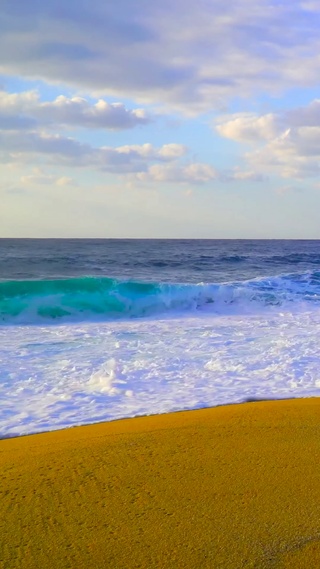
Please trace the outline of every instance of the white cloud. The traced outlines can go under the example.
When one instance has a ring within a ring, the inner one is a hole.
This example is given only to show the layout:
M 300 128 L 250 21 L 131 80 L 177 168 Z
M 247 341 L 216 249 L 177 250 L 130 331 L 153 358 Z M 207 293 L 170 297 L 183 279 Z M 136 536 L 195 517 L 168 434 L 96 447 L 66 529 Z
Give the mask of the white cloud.
M 131 172 L 145 172 L 153 162 L 171 162 L 186 154 L 187 149 L 184 145 L 174 144 L 167 144 L 158 148 L 149 143 L 140 145 L 129 145 L 117 147 L 94 147 L 88 144 L 82 143 L 73 138 L 38 132 L 1 131 L 0 136 L 0 161 L 3 163 L 24 162 L 27 155 L 35 162 L 39 161 L 50 165 L 76 167 L 86 167 L 117 174 L 125 174 Z M 36 184 L 37 174 L 31 177 Z M 41 184 L 46 182 L 40 174 Z
M 264 115 L 246 114 L 227 116 L 225 122 L 221 116 L 215 129 L 220 135 L 245 144 L 250 143 L 254 145 L 254 150 L 247 152 L 245 156 L 248 165 L 256 171 L 267 174 L 277 174 L 285 178 L 297 178 L 297 179 L 319 175 L 320 171 L 320 101 L 316 99 L 306 106 L 276 113 L 271 113 Z
M 66 186 L 71 185 L 75 186 L 79 185 L 73 180 L 73 178 L 67 176 L 63 176 L 58 178 L 57 179 L 55 183 L 57 184 L 55 185 L 62 186 Z
M 71 177 L 43 173 L 42 167 L 82 168 L 119 175 L 131 176 L 131 180 L 158 183 L 178 182 L 176 183 L 204 184 L 221 176 L 210 164 L 193 162 L 188 159 L 188 147 L 182 144 L 167 143 L 157 147 L 150 143 L 138 144 L 129 144 L 115 147 L 107 146 L 96 147 L 59 133 L 54 134 L 42 129 L 44 125 L 48 127 L 48 116 L 57 127 L 57 121 L 66 125 L 68 121 L 80 125 L 87 111 L 98 121 L 97 107 L 105 111 L 105 105 L 98 103 L 92 108 L 80 98 L 79 103 L 82 114 L 74 113 L 74 107 L 78 105 L 78 98 L 68 99 L 59 96 L 53 103 L 41 103 L 36 92 L 26 92 L 18 94 L 9 94 L 3 91 L 0 95 L 0 115 L 7 113 L 6 117 L 11 124 L 10 128 L 0 130 L 0 162 L 14 168 L 15 163 L 26 168 L 33 165 L 33 171 L 19 178 L 23 186 L 46 185 L 70 185 Z M 36 125 L 26 125 L 23 129 L 16 118 L 25 119 L 27 114 L 40 122 Z M 60 115 L 54 114 L 58 107 Z
M 154 182 L 183 183 L 199 185 L 208 183 L 214 180 L 221 182 L 240 182 L 244 181 L 251 182 L 261 182 L 266 180 L 266 176 L 254 171 L 245 171 L 237 170 L 229 172 L 220 171 L 205 163 L 199 163 L 181 164 L 175 162 L 167 164 L 155 164 L 149 167 L 147 171 L 143 172 L 138 172 L 128 177 L 132 181 L 137 181 L 147 183 Z
M 296 129 L 288 129 L 280 136 L 269 142 L 264 146 L 252 152 L 247 154 L 247 161 L 262 170 L 281 175 L 284 178 L 291 178 L 300 179 L 319 175 L 320 171 L 320 127 L 304 127 Z
M 160 150 L 160 155 L 165 159 L 169 159 L 169 160 L 173 159 L 178 158 L 186 154 L 187 148 L 186 146 L 180 144 L 172 143 L 170 144 L 165 144 Z
M 152 181 L 159 182 L 168 182 L 199 184 L 208 182 L 217 178 L 218 174 L 214 168 L 207 164 L 196 163 L 185 165 L 175 163 L 166 165 L 160 164 L 152 165 L 147 172 L 137 173 L 136 178 L 143 182 L 148 182 Z
M 180 157 L 186 154 L 188 149 L 185 145 L 173 143 L 163 145 L 162 147 L 158 149 L 154 148 L 152 144 L 147 143 L 140 145 L 128 145 L 122 146 L 117 149 L 119 153 L 126 154 L 128 155 L 134 152 L 138 154 L 143 157 L 150 159 L 166 160 L 172 160 Z
M 0 133 L 0 162 L 8 165 L 12 170 L 15 164 L 23 165 L 27 168 L 33 164 L 32 174 L 23 175 L 19 181 L 24 185 L 56 185 L 60 186 L 74 184 L 73 179 L 68 176 L 59 176 L 44 174 L 41 166 L 53 167 L 82 168 L 129 177 L 129 182 L 160 183 L 172 183 L 205 184 L 215 180 L 222 182 L 239 182 L 243 181 L 260 182 L 267 178 L 254 170 L 246 170 L 220 171 L 214 168 L 211 164 L 199 162 L 193 162 L 188 159 L 188 148 L 182 144 L 170 143 L 157 147 L 149 143 L 138 145 L 128 145 L 116 147 L 110 147 L 106 146 L 96 147 L 80 142 L 73 138 L 41 132 L 31 131 L 31 132 L 9 131 Z
M 0 72 L 58 84 L 65 83 L 91 93 L 97 92 L 118 97 L 129 97 L 141 102 L 173 107 L 192 113 L 224 107 L 234 97 L 247 97 L 255 93 L 276 93 L 291 86 L 318 85 L 320 66 L 319 10 L 316 1 L 294 2 L 279 2 L 275 0 L 235 0 L 228 2 L 221 0 L 164 0 L 160 3 L 136 0 L 132 9 L 132 0 L 81 2 L 81 10 L 77 1 L 50 0 L 46 2 L 35 0 L 17 0 L 2 2 L 0 30 Z
M 1 89 L 0 94 L 0 113 L 6 113 L 11 114 L 24 113 L 30 109 L 36 107 L 39 103 L 39 98 L 38 94 L 34 91 L 29 91 L 17 93 L 9 93 Z
M 272 113 L 265 115 L 259 117 L 253 113 L 244 113 L 232 116 L 228 119 L 216 125 L 216 131 L 223 137 L 240 142 L 254 142 L 258 140 L 269 140 L 275 137 L 279 129 L 278 118 Z
M 198 163 L 193 163 L 185 167 L 183 173 L 187 181 L 194 183 L 204 183 L 217 178 L 218 174 L 216 170 L 208 164 Z
M 58 177 L 44 173 L 40 168 L 33 168 L 33 174 L 21 176 L 20 181 L 24 186 L 45 185 L 53 185 L 60 186 L 77 185 L 71 177 L 64 176 Z
M 266 181 L 267 177 L 264 175 L 255 171 L 242 171 L 238 169 L 236 169 L 233 173 L 229 174 L 228 179 L 231 181 L 242 181 L 261 182 Z
M 151 122 L 151 118 L 144 109 L 137 109 L 129 110 L 121 103 L 109 103 L 101 99 L 95 103 L 91 103 L 83 97 L 74 97 L 70 98 L 60 95 L 52 102 L 41 102 L 38 93 L 34 91 L 30 91 L 19 93 L 9 93 L 5 91 L 0 91 L 0 129 L 33 128 L 40 126 L 51 126 L 55 128 L 65 127 L 115 130 L 130 129 L 140 125 L 145 125 Z

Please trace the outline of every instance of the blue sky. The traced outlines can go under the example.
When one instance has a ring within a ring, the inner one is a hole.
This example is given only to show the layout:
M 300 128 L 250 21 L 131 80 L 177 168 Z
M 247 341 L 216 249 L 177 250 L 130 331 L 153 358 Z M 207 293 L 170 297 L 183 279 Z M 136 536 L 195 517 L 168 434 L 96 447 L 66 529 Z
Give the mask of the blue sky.
M 119 0 L 115 2 L 80 0 L 46 0 L 2 0 L 0 11 L 0 237 L 9 237 L 319 238 L 320 173 L 320 3 L 315 1 L 221 0 L 164 0 L 160 3 L 143 0 Z

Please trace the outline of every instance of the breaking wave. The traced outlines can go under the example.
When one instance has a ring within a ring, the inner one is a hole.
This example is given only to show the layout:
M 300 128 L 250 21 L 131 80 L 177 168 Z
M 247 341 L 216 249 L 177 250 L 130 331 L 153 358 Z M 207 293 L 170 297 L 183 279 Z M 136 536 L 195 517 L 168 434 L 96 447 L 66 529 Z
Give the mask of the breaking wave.
M 274 306 L 297 306 L 297 303 L 318 303 L 320 299 L 320 271 L 310 271 L 305 273 L 281 275 L 274 277 L 224 283 L 172 284 L 155 282 L 151 283 L 128 280 L 124 281 L 108 278 L 87 277 L 50 280 L 24 280 L 0 282 L 0 323 L 5 324 L 11 323 L 38 324 L 50 321 L 54 322 L 68 320 L 74 321 L 137 318 L 169 313 L 180 313 L 194 311 L 207 311 L 221 313 L 232 310 L 241 312 Z

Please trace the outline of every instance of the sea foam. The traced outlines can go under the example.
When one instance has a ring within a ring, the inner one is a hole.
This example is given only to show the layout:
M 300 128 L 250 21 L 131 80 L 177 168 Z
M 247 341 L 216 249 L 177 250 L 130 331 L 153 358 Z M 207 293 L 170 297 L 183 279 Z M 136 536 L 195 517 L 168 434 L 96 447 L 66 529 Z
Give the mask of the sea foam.
M 238 314 L 220 315 L 207 313 L 171 318 L 150 318 L 100 323 L 85 323 L 43 326 L 0 326 L 1 379 L 0 384 L 0 436 L 24 434 L 125 417 L 204 407 L 255 399 L 313 396 L 320 393 L 319 367 L 320 355 L 320 307 L 308 305 L 309 309 L 284 310 L 279 307 L 253 314 Z

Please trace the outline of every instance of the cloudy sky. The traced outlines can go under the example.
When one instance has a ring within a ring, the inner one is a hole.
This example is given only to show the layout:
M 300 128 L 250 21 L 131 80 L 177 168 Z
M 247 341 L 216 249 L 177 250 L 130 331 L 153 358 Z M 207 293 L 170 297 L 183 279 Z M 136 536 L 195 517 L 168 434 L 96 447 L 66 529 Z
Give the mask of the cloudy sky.
M 156 2 L 149 0 L 0 0 L 0 237 L 152 237 L 215 238 L 320 238 L 320 2 L 316 0 L 163 0 Z

